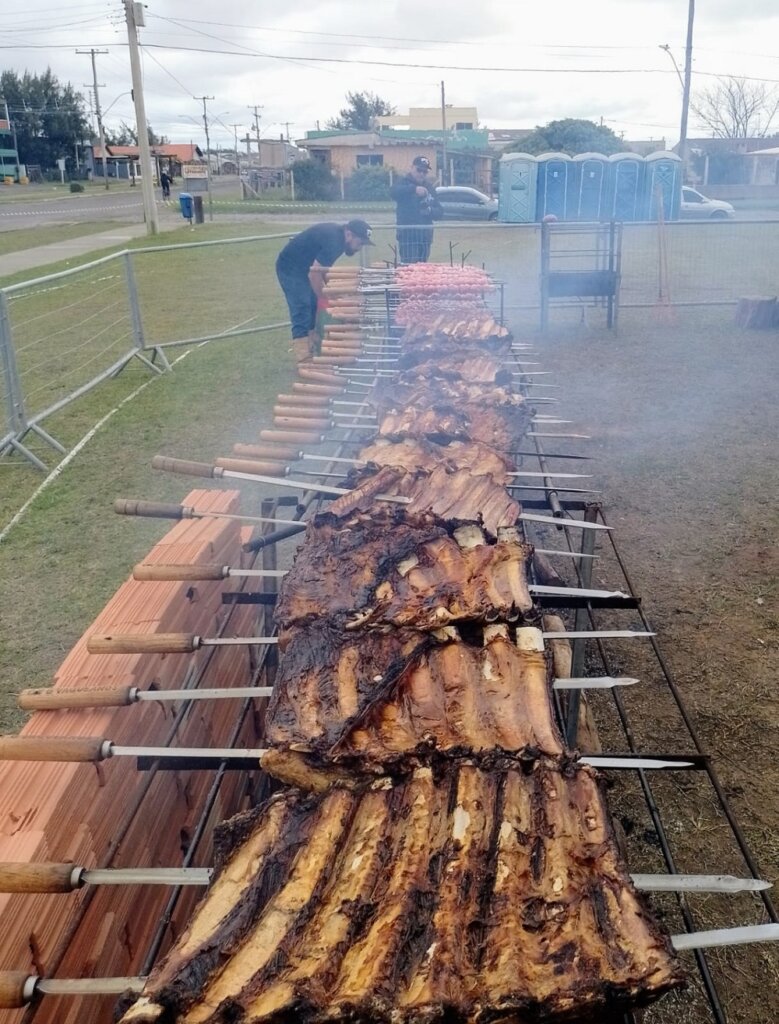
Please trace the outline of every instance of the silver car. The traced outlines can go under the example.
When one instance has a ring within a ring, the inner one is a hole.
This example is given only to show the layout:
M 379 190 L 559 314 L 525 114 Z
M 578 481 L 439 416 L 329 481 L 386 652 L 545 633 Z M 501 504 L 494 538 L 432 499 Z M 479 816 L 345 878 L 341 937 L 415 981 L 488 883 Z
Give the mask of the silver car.
M 710 199 L 690 187 L 684 186 L 682 190 L 680 208 L 680 217 L 685 218 L 708 219 L 720 219 L 733 218 L 735 214 L 734 207 L 728 202 Z
M 436 197 L 442 206 L 445 219 L 451 219 L 497 220 L 498 212 L 498 201 L 471 187 L 457 186 L 445 186 L 436 188 Z

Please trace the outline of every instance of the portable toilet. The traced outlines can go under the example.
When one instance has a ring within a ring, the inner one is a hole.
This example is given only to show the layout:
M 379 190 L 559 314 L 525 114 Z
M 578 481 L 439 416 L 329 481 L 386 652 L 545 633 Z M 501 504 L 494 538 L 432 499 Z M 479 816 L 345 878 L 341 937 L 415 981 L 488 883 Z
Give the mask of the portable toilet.
M 571 157 L 566 154 L 549 152 L 537 157 L 538 166 L 536 220 L 542 220 L 544 216 L 553 215 L 559 220 L 566 220 L 568 215 L 568 181 L 572 164 Z
M 676 220 L 679 216 L 682 176 L 682 162 L 679 156 L 672 152 L 660 151 L 645 157 L 645 174 L 642 219 L 651 220 L 658 220 L 658 203 L 662 202 L 664 220 Z
M 499 201 L 498 220 L 507 223 L 525 223 L 535 220 L 537 179 L 538 168 L 536 156 L 523 153 L 507 153 L 502 156 L 499 163 Z
M 605 200 L 604 219 L 629 222 L 639 220 L 641 216 L 644 183 L 645 161 L 640 155 L 628 152 L 621 152 L 608 156 L 608 179 Z
M 597 153 L 583 153 L 573 157 L 572 172 L 569 177 L 568 218 L 593 223 L 601 219 L 604 204 L 607 179 L 607 157 Z

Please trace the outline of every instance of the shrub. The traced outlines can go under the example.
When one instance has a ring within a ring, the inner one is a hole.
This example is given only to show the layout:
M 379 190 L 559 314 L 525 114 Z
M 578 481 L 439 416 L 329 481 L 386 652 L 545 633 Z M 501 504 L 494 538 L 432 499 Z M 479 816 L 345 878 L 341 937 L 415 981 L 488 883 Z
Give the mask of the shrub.
M 84 192 L 84 186 L 80 182 L 76 181 L 71 181 L 69 187 L 71 193 L 75 193 Z
M 295 192 L 296 198 L 300 200 L 333 200 L 337 198 L 338 192 L 338 181 L 326 166 L 314 159 L 296 161 L 291 168 L 294 174 Z
M 364 166 L 355 170 L 349 178 L 345 180 L 345 198 L 350 200 L 373 201 L 384 201 L 389 199 L 390 179 L 390 174 L 388 169 L 381 167 Z

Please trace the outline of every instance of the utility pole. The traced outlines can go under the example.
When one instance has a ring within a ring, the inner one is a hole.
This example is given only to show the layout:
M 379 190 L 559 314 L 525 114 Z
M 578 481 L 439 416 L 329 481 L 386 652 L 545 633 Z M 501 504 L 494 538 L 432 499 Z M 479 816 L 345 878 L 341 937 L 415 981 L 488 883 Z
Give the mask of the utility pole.
M 141 164 L 141 181 L 145 218 L 148 234 L 155 235 L 159 233 L 159 224 L 152 175 L 151 155 L 146 117 L 138 38 L 138 27 L 143 27 L 145 23 L 142 3 L 131 0 L 124 0 L 132 78 L 132 89 L 136 118 L 136 126 Z
M 234 149 L 236 165 L 236 170 L 239 183 L 239 194 L 240 198 L 243 198 L 243 187 L 241 177 L 240 154 L 238 144 L 238 135 L 237 131 L 241 124 L 230 124 L 234 131 Z
M 84 55 L 89 54 L 91 59 L 93 74 L 93 82 L 94 102 L 99 134 L 99 141 L 101 150 L 104 185 L 105 189 L 109 190 L 109 183 L 107 171 L 107 162 L 105 136 L 99 97 L 99 87 L 97 78 L 96 63 L 96 55 L 109 54 L 107 49 L 99 50 L 92 48 L 88 50 L 76 50 L 76 53 Z
M 447 181 L 447 134 L 445 94 L 445 84 L 443 80 L 441 82 L 441 108 L 442 120 L 443 140 L 442 161 L 443 165 L 442 184 L 445 185 L 452 183 Z
M 208 200 L 209 216 L 209 220 L 213 222 L 213 203 L 211 187 L 210 145 L 209 130 L 207 108 L 207 102 L 215 97 L 205 96 L 192 98 L 203 102 L 203 116 L 206 144 L 206 173 Z
M 683 89 L 683 95 L 680 130 L 680 138 L 678 148 L 678 154 L 682 162 L 682 179 L 684 181 L 686 165 L 687 133 L 691 86 L 693 39 L 693 31 L 695 7 L 694 0 L 689 0 L 688 9 L 688 18 Z
M 261 169 L 262 165 L 261 154 L 260 119 L 261 115 L 258 113 L 264 107 L 255 104 L 247 109 L 253 110 L 254 126 L 258 150 L 258 169 Z
M 286 132 L 286 141 L 289 145 L 290 141 L 290 122 L 285 122 L 284 124 Z

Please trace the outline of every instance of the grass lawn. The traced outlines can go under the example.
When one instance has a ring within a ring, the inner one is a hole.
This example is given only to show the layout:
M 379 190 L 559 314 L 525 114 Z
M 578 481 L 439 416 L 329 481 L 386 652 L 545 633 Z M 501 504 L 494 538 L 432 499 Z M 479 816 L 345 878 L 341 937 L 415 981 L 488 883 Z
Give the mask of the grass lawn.
M 25 186 L 21 185 L 0 186 L 0 205 L 4 203 L 46 201 L 77 200 L 91 197 L 98 194 L 102 194 L 106 191 L 102 182 L 81 182 L 84 187 L 84 192 L 70 193 L 69 184 L 50 183 Z M 118 194 L 132 191 L 129 184 L 111 182 L 109 193 Z
M 110 231 L 120 225 L 113 221 L 103 221 L 99 222 L 83 222 L 61 225 L 49 225 L 38 227 L 4 231 L 0 232 L 0 257 L 6 254 L 47 245 L 101 232 Z M 33 272 L 27 271 L 26 276 L 32 276 Z

